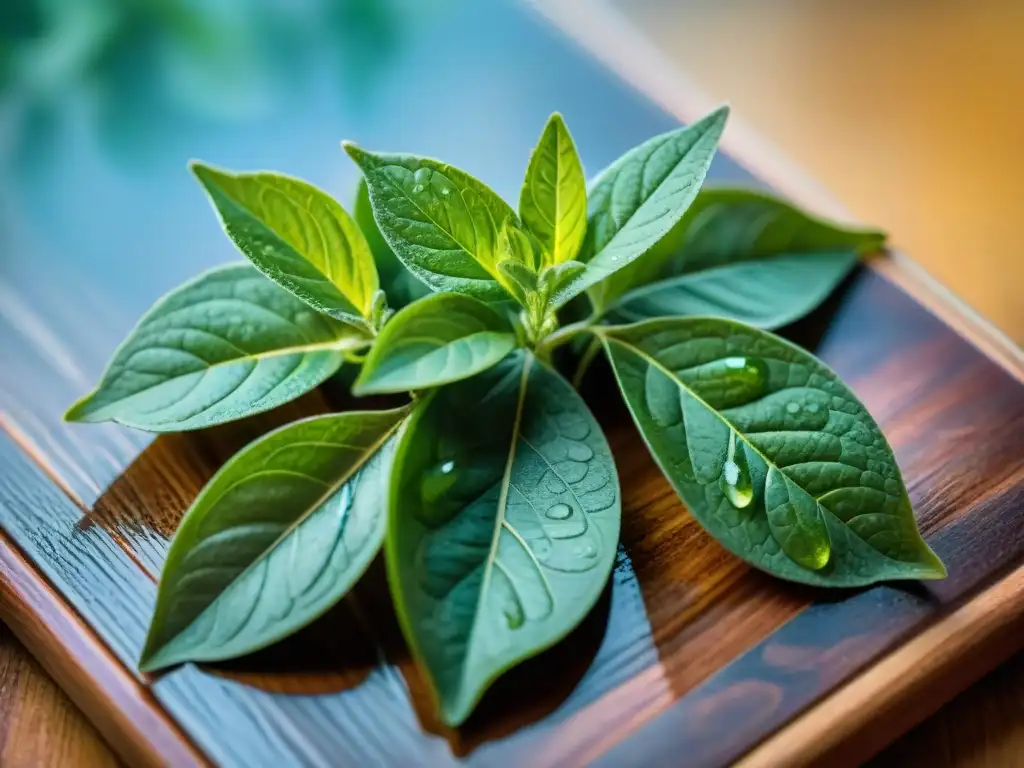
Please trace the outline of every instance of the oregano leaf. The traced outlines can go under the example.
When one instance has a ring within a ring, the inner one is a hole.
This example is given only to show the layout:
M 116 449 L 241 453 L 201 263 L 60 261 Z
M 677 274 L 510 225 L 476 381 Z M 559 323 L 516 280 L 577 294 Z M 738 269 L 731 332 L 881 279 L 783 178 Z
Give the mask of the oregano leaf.
M 96 389 L 76 402 L 65 415 L 67 421 L 92 422 L 115 421 L 129 427 L 156 432 L 180 431 L 201 428 L 271 409 L 310 391 L 336 372 L 343 361 L 343 352 L 368 345 L 370 339 L 356 328 L 321 314 L 262 275 L 252 265 L 243 262 L 211 269 L 167 294 L 145 314 L 113 356 Z
M 784 326 L 804 316 L 826 299 L 858 263 L 858 256 L 853 250 L 802 254 L 787 253 L 695 271 L 642 286 L 622 296 L 608 311 L 609 320 L 619 323 L 630 323 L 658 317 L 711 315 L 725 317 L 769 330 Z
M 381 331 L 363 365 L 360 375 L 353 386 L 353 392 L 358 395 L 403 392 L 431 388 L 469 377 L 496 364 L 516 346 L 516 337 L 507 319 L 483 302 L 461 294 L 434 294 L 417 301 L 399 311 Z
M 627 293 L 653 282 L 705 271 L 778 257 L 823 254 L 863 254 L 879 249 L 885 243 L 886 235 L 880 231 L 845 227 L 809 214 L 789 202 L 765 192 L 747 189 L 706 187 L 701 190 L 680 222 L 646 254 L 604 281 L 591 295 L 604 308 L 611 306 Z M 806 266 L 823 277 L 820 263 Z M 745 279 L 751 273 L 744 270 L 737 279 Z M 765 263 L 766 273 L 772 265 Z M 786 277 L 796 277 L 791 271 Z
M 230 459 L 209 482 L 187 512 L 174 537 L 161 576 L 155 610 L 139 667 L 147 672 L 187 661 L 213 661 L 232 658 L 263 648 L 295 632 L 325 612 L 353 586 L 382 546 L 386 525 L 386 496 L 394 443 L 391 439 L 408 410 L 330 414 L 295 422 L 258 439 Z
M 436 291 L 468 294 L 484 300 L 499 301 L 508 297 L 499 280 L 497 264 L 504 256 L 499 240 L 500 228 L 506 220 L 517 220 L 515 213 L 492 189 L 463 171 L 436 160 L 411 155 L 371 153 L 345 141 L 344 149 L 363 171 L 376 221 L 383 236 L 395 254 L 413 273 Z
M 397 257 L 385 240 L 374 218 L 365 179 L 361 177 L 358 184 L 355 202 L 353 208 L 353 217 L 366 238 L 376 265 L 381 285 L 387 296 L 390 306 L 395 309 L 399 309 L 432 292 L 428 285 L 413 275 Z
M 560 114 L 554 112 L 549 119 L 531 156 L 519 200 L 519 215 L 530 232 L 538 238 L 544 250 L 545 266 L 573 260 L 579 252 L 587 227 L 586 184 L 581 163 L 571 136 Z
M 303 181 L 274 173 L 230 173 L 194 161 L 191 169 L 206 191 L 227 233 L 246 257 L 265 275 L 319 311 L 340 320 L 358 323 L 369 318 L 373 296 L 378 288 L 378 277 L 372 254 L 362 232 L 340 204 L 321 190 Z
M 891 448 L 869 413 L 833 371 L 809 353 L 772 334 L 732 321 L 715 318 L 673 318 L 599 330 L 630 411 L 655 459 L 696 518 L 724 547 L 757 567 L 783 578 L 816 585 L 851 587 L 892 579 L 929 579 L 945 577 L 945 568 L 918 533 L 910 501 Z
M 665 236 L 682 217 L 697 194 L 708 170 L 728 114 L 728 108 L 723 107 L 688 127 L 675 130 L 651 139 L 626 153 L 598 176 L 589 193 L 587 233 L 578 260 L 588 265 L 587 269 L 556 297 L 556 306 L 561 306 L 584 290 L 596 285 L 643 254 Z M 591 299 L 598 307 L 606 305 L 598 296 Z M 599 285 L 592 293 L 601 293 Z
M 463 722 L 491 683 L 510 667 L 558 642 L 582 620 L 604 589 L 615 557 L 621 514 L 618 480 L 608 444 L 582 399 L 560 376 L 522 349 L 482 374 L 436 391 L 413 415 L 395 456 L 385 551 L 390 585 L 401 627 L 437 699 L 442 719 L 451 726 Z

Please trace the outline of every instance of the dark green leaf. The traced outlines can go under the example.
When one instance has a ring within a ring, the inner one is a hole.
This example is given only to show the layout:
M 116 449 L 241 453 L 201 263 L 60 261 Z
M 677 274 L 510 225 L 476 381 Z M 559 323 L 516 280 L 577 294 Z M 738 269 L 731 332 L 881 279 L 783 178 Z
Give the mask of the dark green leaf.
M 378 278 L 372 255 L 363 234 L 341 206 L 327 194 L 306 182 L 273 173 L 232 174 L 194 162 L 192 170 L 207 192 L 228 234 L 245 256 L 264 274 L 316 309 L 337 319 L 358 323 L 369 316 L 373 296 L 378 288 Z
M 161 576 L 155 612 L 139 667 L 149 671 L 187 661 L 211 661 L 232 658 L 263 648 L 302 628 L 337 602 L 358 580 L 380 548 L 386 527 L 386 497 L 394 441 L 388 441 L 408 411 L 402 410 L 332 414 L 296 422 L 260 438 L 237 454 L 212 478 L 186 514 L 174 538 Z
M 881 248 L 886 234 L 877 231 L 846 228 L 814 217 L 785 201 L 766 193 L 745 189 L 703 188 L 678 225 L 645 255 L 611 277 L 590 294 L 602 309 L 608 307 L 627 292 L 653 281 L 774 256 L 809 254 L 865 253 Z
M 641 256 L 664 237 L 681 218 L 698 192 L 709 167 L 728 114 L 728 108 L 722 108 L 689 127 L 676 130 L 651 139 L 628 152 L 606 169 L 595 181 L 589 195 L 587 234 L 578 260 L 587 264 L 587 269 L 556 297 L 559 307 L 584 290 L 599 283 Z M 595 303 L 602 308 L 606 304 L 598 298 Z
M 365 236 L 371 250 L 380 277 L 380 281 L 392 308 L 399 309 L 430 293 L 430 288 L 410 272 L 393 252 L 381 233 L 373 216 L 366 183 L 364 178 L 360 178 L 353 210 L 353 217 Z
M 946 569 L 918 534 L 911 504 L 890 446 L 865 408 L 831 370 L 807 352 L 771 334 L 733 321 L 709 318 L 673 318 L 600 331 L 628 405 L 658 464 L 701 524 L 729 550 L 758 567 L 786 579 L 824 586 L 857 586 L 890 579 L 943 578 Z
M 802 317 L 819 305 L 852 270 L 859 257 L 852 251 L 800 254 L 785 254 L 752 261 L 743 261 L 687 274 L 642 286 L 626 294 L 609 310 L 609 317 L 615 322 L 629 323 L 657 317 L 696 315 L 722 316 L 769 330 L 781 327 Z
M 433 689 L 444 721 L 454 726 L 466 719 L 486 688 L 507 669 L 559 641 L 582 620 L 603 590 L 615 557 L 620 521 L 620 497 L 616 472 L 607 442 L 582 400 L 564 380 L 523 350 L 481 375 L 437 391 L 413 416 L 395 457 L 386 548 L 389 581 L 402 628 Z
M 343 147 L 364 172 L 375 217 L 382 234 L 394 252 L 410 271 L 437 291 L 469 294 L 485 300 L 507 299 L 506 290 L 500 285 L 497 264 L 505 256 L 499 241 L 499 233 L 504 221 L 517 218 L 511 208 L 491 189 L 465 172 L 435 160 L 410 155 L 370 153 L 346 141 Z
M 351 326 L 322 315 L 270 281 L 245 262 L 212 269 L 166 295 L 148 311 L 115 353 L 96 390 L 76 402 L 64 417 L 69 421 L 98 422 L 111 420 L 135 428 L 157 432 L 190 430 L 228 421 L 276 407 L 312 389 L 336 372 L 343 360 L 343 350 L 365 346 L 369 340 Z
M 539 240 L 545 252 L 545 265 L 562 263 L 574 259 L 579 251 L 586 229 L 586 184 L 582 168 L 575 146 L 561 115 L 555 113 L 550 118 L 530 159 L 519 201 L 520 216 L 527 227 Z
M 389 393 L 426 389 L 469 377 L 496 364 L 515 348 L 516 338 L 507 320 L 486 304 L 467 296 L 456 294 L 432 294 L 399 311 L 382 330 L 363 365 L 361 374 L 352 389 L 356 394 Z

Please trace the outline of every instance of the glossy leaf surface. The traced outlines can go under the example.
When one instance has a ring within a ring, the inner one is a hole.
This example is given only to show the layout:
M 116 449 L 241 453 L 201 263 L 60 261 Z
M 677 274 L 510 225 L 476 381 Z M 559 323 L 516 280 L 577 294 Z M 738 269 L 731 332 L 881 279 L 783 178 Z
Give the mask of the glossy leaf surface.
M 763 192 L 745 189 L 704 187 L 699 193 L 679 224 L 646 254 L 604 282 L 591 296 L 599 299 L 602 307 L 609 307 L 627 292 L 657 280 L 676 278 L 682 275 L 772 257 L 820 254 L 861 254 L 876 250 L 884 244 L 886 235 L 880 231 L 848 228 L 813 216 L 784 200 Z
M 212 661 L 236 657 L 264 647 L 300 629 L 336 603 L 360 577 L 381 546 L 385 532 L 388 478 L 394 442 L 389 440 L 406 414 L 406 410 L 330 414 L 296 422 L 260 438 L 235 455 L 209 482 L 185 516 L 172 542 L 160 581 L 156 609 L 139 667 L 150 671 L 186 661 Z
M 157 432 L 190 430 L 228 421 L 276 407 L 311 390 L 337 371 L 343 361 L 342 351 L 366 344 L 368 340 L 351 326 L 321 314 L 269 280 L 245 262 L 212 269 L 166 295 L 147 312 L 115 353 L 97 388 L 77 402 L 65 415 L 66 420 L 89 422 L 114 421 L 135 428 Z
M 543 267 L 576 259 L 587 227 L 586 183 L 581 163 L 571 136 L 561 116 L 556 113 L 550 117 L 530 158 L 519 202 L 519 212 L 524 224 L 541 243 L 546 257 Z
M 486 300 L 501 300 L 509 297 L 499 282 L 497 264 L 505 255 L 498 235 L 506 219 L 516 220 L 516 214 L 492 189 L 463 171 L 435 160 L 411 155 L 372 153 L 346 142 L 345 149 L 364 173 L 375 218 L 383 236 L 398 258 L 418 277 L 437 291 L 468 294 Z
M 308 183 L 282 175 L 267 172 L 232 174 L 195 162 L 192 170 L 207 192 L 227 233 L 246 257 L 264 274 L 316 309 L 338 319 L 355 322 L 368 317 L 374 294 L 378 288 L 378 275 L 367 241 L 353 220 L 333 198 Z
M 365 179 L 360 178 L 353 210 L 353 217 L 365 236 L 376 264 L 380 282 L 388 298 L 389 305 L 394 309 L 399 309 L 430 293 L 430 288 L 410 272 L 393 252 L 381 233 L 374 218 Z
M 558 296 L 557 305 L 562 305 L 582 291 L 598 284 L 645 253 L 665 236 L 680 220 L 694 199 L 705 178 L 727 118 L 728 108 L 722 108 L 692 125 L 653 138 L 626 153 L 600 174 L 589 192 L 587 234 L 578 260 L 587 264 L 587 269 Z M 607 304 L 598 295 L 593 301 L 600 306 Z M 600 295 L 601 286 L 594 289 Z
M 942 578 L 944 567 L 920 537 L 898 466 L 887 441 L 865 408 L 829 368 L 805 351 L 773 335 L 735 322 L 711 318 L 676 318 L 607 329 L 601 335 L 632 414 L 660 467 L 701 524 L 729 550 L 761 569 L 790 580 L 826 586 L 857 586 L 884 580 Z
M 426 389 L 469 377 L 496 364 L 515 347 L 516 339 L 508 320 L 484 303 L 467 296 L 456 294 L 432 294 L 401 310 L 390 320 L 376 339 L 353 389 L 356 394 L 389 393 Z
M 857 264 L 858 256 L 851 251 L 801 254 L 786 254 L 749 261 L 743 261 L 685 274 L 643 286 L 627 294 L 611 308 L 609 316 L 615 322 L 627 323 L 660 317 L 696 315 L 721 316 L 769 330 L 776 329 L 802 317 L 819 305 L 835 289 Z
M 507 669 L 559 641 L 583 619 L 605 587 L 615 555 L 620 525 L 620 493 L 611 453 L 599 427 L 580 397 L 562 378 L 523 350 L 483 374 L 437 391 L 412 417 L 395 459 L 386 554 L 390 584 L 402 628 L 435 693 L 443 720 L 454 726 L 465 720 L 487 687 Z

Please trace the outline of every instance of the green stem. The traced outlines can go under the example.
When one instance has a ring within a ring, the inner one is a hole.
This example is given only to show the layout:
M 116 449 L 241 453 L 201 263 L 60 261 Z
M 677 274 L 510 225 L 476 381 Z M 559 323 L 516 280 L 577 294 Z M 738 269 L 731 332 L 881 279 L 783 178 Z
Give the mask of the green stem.
M 602 349 L 602 344 L 599 337 L 595 335 L 582 356 L 572 379 L 572 385 L 575 389 L 579 389 L 590 365 Z

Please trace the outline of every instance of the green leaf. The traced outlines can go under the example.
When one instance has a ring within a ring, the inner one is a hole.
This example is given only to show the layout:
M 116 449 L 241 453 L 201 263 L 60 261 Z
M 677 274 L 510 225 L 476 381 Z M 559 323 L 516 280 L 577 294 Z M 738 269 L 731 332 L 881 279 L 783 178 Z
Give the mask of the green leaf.
M 705 315 L 722 316 L 769 330 L 781 327 L 802 317 L 824 301 L 858 263 L 857 253 L 850 251 L 804 254 L 784 254 L 751 261 L 744 261 L 686 274 L 640 287 L 623 296 L 608 312 L 612 322 L 626 323 L 667 316 Z
M 274 408 L 309 391 L 334 374 L 342 363 L 344 350 L 365 346 L 370 341 L 353 327 L 320 314 L 243 262 L 215 268 L 180 286 L 157 302 L 143 317 L 115 353 L 96 390 L 76 402 L 65 415 L 67 421 L 96 422 L 112 420 L 130 427 L 157 432 L 197 429 Z
M 786 579 L 823 586 L 850 587 L 892 579 L 929 579 L 945 577 L 945 568 L 918 533 L 911 505 L 893 453 L 877 424 L 837 375 L 812 355 L 772 334 L 732 321 L 710 318 L 673 318 L 599 331 L 633 416 L 660 467 L 700 523 L 729 550 L 761 569 Z
M 520 261 L 509 259 L 498 262 L 498 267 L 504 278 L 503 282 L 509 291 L 522 306 L 529 306 L 532 296 L 538 290 L 538 275 Z
M 618 481 L 611 453 L 598 425 L 576 392 L 558 375 L 521 350 L 479 376 L 439 390 L 414 413 L 394 459 L 386 552 L 390 587 L 403 631 L 433 690 L 443 721 L 454 726 L 465 720 L 490 684 L 510 667 L 558 642 L 583 619 L 605 587 L 616 553 L 621 513 Z
M 399 309 L 430 293 L 430 288 L 409 271 L 393 252 L 381 233 L 374 218 L 365 179 L 360 177 L 353 212 L 353 217 L 365 236 L 374 258 L 381 283 L 392 308 Z
M 577 261 L 568 261 L 549 266 L 543 269 L 539 277 L 539 282 L 542 290 L 548 295 L 552 295 L 577 277 L 586 269 L 586 265 Z
M 515 225 L 511 220 L 507 220 L 503 225 L 499 234 L 502 251 L 503 260 L 519 262 L 531 271 L 536 272 L 543 259 L 543 248 L 533 235 Z
M 373 296 L 378 288 L 378 277 L 371 252 L 362 232 L 339 204 L 324 192 L 303 181 L 272 173 L 233 174 L 195 162 L 191 169 L 207 192 L 227 233 L 246 257 L 265 275 L 316 309 L 337 319 L 358 324 L 369 316 Z
M 185 516 L 176 533 L 161 576 L 155 611 L 139 667 L 147 672 L 187 661 L 216 661 L 235 657 L 263 648 L 299 630 L 330 608 L 355 584 L 381 547 L 386 525 L 386 494 L 395 441 L 390 440 L 408 409 L 330 414 L 295 422 L 258 439 L 234 456 L 207 484 Z
M 531 156 L 520 196 L 519 211 L 523 222 L 542 244 L 546 256 L 544 265 L 558 264 L 575 259 L 580 249 L 586 229 L 586 184 L 581 163 L 571 136 L 560 114 L 556 113 L 549 118 L 538 143 Z
M 407 268 L 436 291 L 463 293 L 485 300 L 504 300 L 508 295 L 499 282 L 497 263 L 505 256 L 499 240 L 500 229 L 507 219 L 517 220 L 514 211 L 491 189 L 465 172 L 439 161 L 410 155 L 370 153 L 346 141 L 343 148 L 364 172 L 375 218 L 386 241 Z
M 728 114 L 728 108 L 723 107 L 694 124 L 653 138 L 626 153 L 600 174 L 589 193 L 587 234 L 578 260 L 587 264 L 587 269 L 555 298 L 558 307 L 584 290 L 599 283 L 643 254 L 662 239 L 682 217 L 698 192 L 709 167 Z M 593 300 L 598 307 L 606 306 L 599 296 Z
M 860 254 L 876 250 L 884 244 L 886 235 L 878 231 L 846 228 L 812 216 L 782 199 L 754 190 L 723 188 L 703 188 L 679 224 L 644 256 L 606 280 L 591 296 L 601 302 L 601 308 L 609 307 L 627 292 L 653 281 L 774 256 L 852 253 Z
M 376 340 L 353 387 L 353 392 L 358 395 L 412 391 L 430 388 L 469 377 L 496 364 L 516 347 L 516 339 L 509 322 L 486 304 L 467 296 L 456 294 L 432 294 L 399 311 L 386 325 Z

